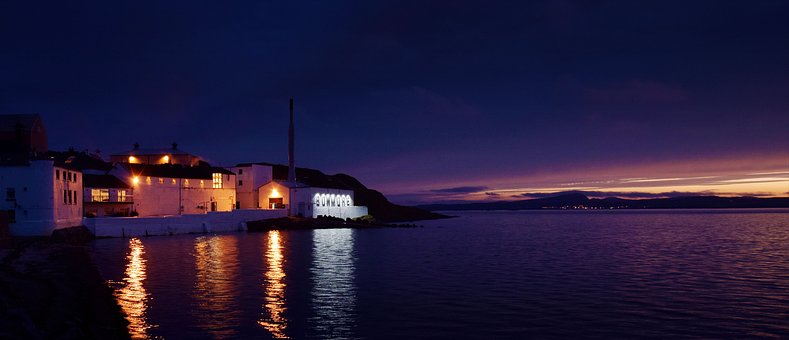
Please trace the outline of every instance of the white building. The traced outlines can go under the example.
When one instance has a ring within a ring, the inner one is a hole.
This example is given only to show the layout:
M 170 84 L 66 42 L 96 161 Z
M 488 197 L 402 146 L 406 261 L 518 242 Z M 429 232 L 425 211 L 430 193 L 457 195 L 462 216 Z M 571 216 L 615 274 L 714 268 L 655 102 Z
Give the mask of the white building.
M 237 186 L 238 208 L 243 209 L 286 209 L 289 216 L 298 216 L 314 218 L 320 216 L 329 216 L 341 218 L 357 218 L 368 214 L 367 207 L 354 205 L 354 190 L 343 183 L 331 181 L 331 176 L 327 176 L 317 170 L 301 168 L 296 169 L 298 181 L 287 181 L 289 166 L 265 163 L 244 163 L 228 169 L 237 174 L 238 181 Z
M 244 163 L 228 169 L 236 174 L 237 182 L 236 190 L 237 200 L 237 208 L 242 209 L 259 209 L 268 207 L 268 202 L 259 200 L 259 188 L 264 185 L 272 181 L 273 177 L 273 165 L 264 163 Z
M 4 210 L 11 234 L 19 236 L 49 236 L 56 229 L 82 225 L 82 173 L 72 168 L 68 161 L 63 163 L 47 158 L 44 154 L 47 150 L 47 137 L 39 115 L 0 115 L 0 191 L 0 210 Z
M 234 209 L 236 202 L 236 174 L 222 168 L 206 166 L 187 166 L 163 164 L 159 165 L 141 164 L 119 164 L 110 173 L 128 184 L 133 191 L 133 211 L 140 216 L 160 216 L 204 213 L 214 211 L 230 211 Z

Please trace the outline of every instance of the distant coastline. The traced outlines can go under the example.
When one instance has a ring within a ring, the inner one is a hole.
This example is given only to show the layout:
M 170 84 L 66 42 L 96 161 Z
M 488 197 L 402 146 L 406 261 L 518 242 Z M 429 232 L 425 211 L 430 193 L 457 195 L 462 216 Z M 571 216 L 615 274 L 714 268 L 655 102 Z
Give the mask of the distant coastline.
M 526 200 L 485 202 L 450 204 L 430 204 L 416 206 L 419 208 L 431 211 L 476 210 L 568 210 L 633 209 L 714 209 L 737 208 L 789 208 L 789 197 L 768 198 L 746 197 L 692 196 L 687 196 L 668 198 L 644 199 L 625 199 L 613 197 L 605 198 L 589 198 L 583 194 L 571 193 L 550 197 Z

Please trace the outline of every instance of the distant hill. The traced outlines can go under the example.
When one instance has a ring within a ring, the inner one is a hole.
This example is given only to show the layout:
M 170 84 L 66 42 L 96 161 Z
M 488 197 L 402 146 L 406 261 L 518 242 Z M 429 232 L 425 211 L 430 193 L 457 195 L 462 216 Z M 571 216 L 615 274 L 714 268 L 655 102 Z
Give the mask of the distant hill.
M 582 194 L 576 193 L 569 193 L 545 198 L 511 201 L 500 201 L 480 203 L 440 204 L 420 205 L 419 208 L 432 211 L 445 210 L 528 210 L 551 209 L 674 209 L 713 208 L 789 208 L 789 197 L 775 198 L 735 197 L 701 196 L 687 196 L 671 198 L 647 199 L 624 199 L 611 197 L 602 199 L 590 198 Z

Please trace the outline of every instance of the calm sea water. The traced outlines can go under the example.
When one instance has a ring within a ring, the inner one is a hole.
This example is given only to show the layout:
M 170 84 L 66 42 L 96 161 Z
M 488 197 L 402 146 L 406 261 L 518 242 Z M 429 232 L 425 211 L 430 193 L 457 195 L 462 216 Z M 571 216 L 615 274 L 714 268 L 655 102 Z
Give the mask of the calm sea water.
M 620 338 L 671 337 L 739 338 L 744 337 L 789 337 L 789 210 L 757 210 L 675 211 L 587 211 L 459 212 L 460 218 L 423 222 L 425 228 L 360 230 L 342 229 L 201 235 L 99 240 L 94 243 L 94 256 L 100 269 L 116 290 L 117 298 L 129 316 L 134 337 L 169 338 L 254 338 L 401 339 L 434 338 L 462 339 L 614 337 Z

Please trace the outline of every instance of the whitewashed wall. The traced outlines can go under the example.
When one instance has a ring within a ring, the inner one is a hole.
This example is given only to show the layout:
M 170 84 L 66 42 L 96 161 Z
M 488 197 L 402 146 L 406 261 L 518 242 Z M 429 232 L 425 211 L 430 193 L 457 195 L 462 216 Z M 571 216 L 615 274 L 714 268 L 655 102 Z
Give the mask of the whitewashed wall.
M 203 179 L 201 184 L 201 179 L 162 178 L 161 184 L 158 177 L 139 176 L 139 183 L 133 185 L 134 201 L 134 206 L 140 217 L 149 216 L 179 215 L 179 206 L 184 207 L 180 214 L 195 214 L 208 212 L 211 208 L 211 202 L 217 202 L 217 211 L 230 211 L 234 209 L 236 200 L 235 175 L 223 175 L 223 188 L 212 188 L 212 179 Z
M 237 184 L 242 182 L 242 185 L 237 185 L 236 189 L 237 199 L 241 209 L 245 209 L 266 208 L 266 203 L 259 200 L 259 188 L 265 184 L 271 182 L 272 178 L 272 167 L 263 165 L 253 164 L 249 166 L 239 167 L 233 167 L 227 168 L 236 174 Z
M 265 219 L 286 217 L 286 210 L 271 210 L 256 209 L 252 210 L 236 210 L 228 212 L 212 212 L 205 214 L 196 214 L 162 217 L 123 217 L 85 218 L 85 224 L 96 237 L 119 237 L 169 235 L 195 233 L 241 231 L 246 229 L 246 222 Z
M 56 229 L 82 225 L 82 175 L 78 172 L 75 180 L 64 182 L 62 175 L 66 169 L 56 168 L 52 160 L 38 160 L 33 162 L 28 166 L 0 166 L 0 210 L 15 210 L 16 222 L 10 225 L 11 235 L 26 236 L 48 236 Z M 63 189 L 76 192 L 76 201 L 72 198 L 72 203 L 63 203 Z M 7 188 L 14 188 L 16 197 L 15 202 L 6 200 Z M 60 180 L 55 180 L 55 174 L 56 169 L 60 172 Z

